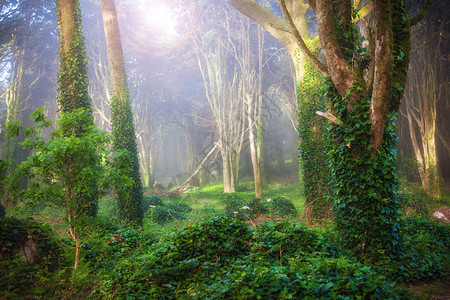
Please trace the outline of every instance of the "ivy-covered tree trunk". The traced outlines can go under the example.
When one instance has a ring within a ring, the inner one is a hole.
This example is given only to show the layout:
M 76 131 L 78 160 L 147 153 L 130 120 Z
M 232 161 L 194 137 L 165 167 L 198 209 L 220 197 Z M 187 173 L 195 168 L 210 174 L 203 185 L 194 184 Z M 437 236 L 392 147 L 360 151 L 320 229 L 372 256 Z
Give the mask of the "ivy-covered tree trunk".
M 84 39 L 82 34 L 81 15 L 79 4 L 77 0 L 56 0 L 58 11 L 58 21 L 60 33 L 60 68 L 58 76 L 58 102 L 61 122 L 64 123 L 65 113 L 73 113 L 80 110 L 84 114 L 86 114 L 86 118 L 81 118 L 87 123 L 74 126 L 66 126 L 62 125 L 62 134 L 66 137 L 82 137 L 85 133 L 85 129 L 93 125 L 93 120 L 91 106 L 91 100 L 88 93 L 89 80 L 88 79 L 87 62 Z M 67 199 L 67 201 L 73 201 L 77 202 L 79 211 L 74 214 L 86 213 L 92 216 L 96 215 L 97 211 L 97 207 L 98 193 L 86 192 L 81 190 L 71 191 L 71 183 L 67 181 L 67 193 L 72 199 Z M 79 173 L 80 169 L 76 167 L 80 163 L 71 157 L 66 157 L 67 173 L 66 178 L 76 179 L 83 175 Z M 86 153 L 86 158 L 90 157 L 93 164 L 96 162 L 96 153 Z M 89 183 L 96 186 L 96 182 Z
M 297 80 L 297 86 L 298 126 L 297 130 L 299 138 L 299 173 L 300 181 L 303 185 L 303 189 L 306 201 L 304 211 L 305 221 L 307 226 L 312 226 L 314 219 L 320 219 L 320 216 L 329 214 L 330 206 L 327 201 L 330 192 L 329 185 L 329 158 L 327 154 L 326 140 L 324 136 L 326 132 L 326 121 L 315 112 L 321 112 L 326 110 L 326 99 L 321 95 L 320 86 L 323 80 L 318 71 L 314 69 L 311 63 L 307 61 L 303 66 L 304 70 L 304 77 Z M 309 43 L 310 49 L 317 54 L 319 48 L 317 38 Z
M 307 65 L 306 55 L 301 51 L 294 32 L 287 30 L 289 26 L 287 22 L 277 17 L 264 7 L 252 0 L 229 0 L 231 4 L 244 14 L 255 21 L 263 27 L 273 36 L 279 40 L 286 48 L 291 57 L 295 70 L 295 80 L 297 88 L 297 105 L 299 116 L 298 124 L 299 142 L 299 169 L 300 181 L 305 193 L 307 208 L 310 212 L 306 214 L 309 223 L 315 206 L 324 200 L 327 190 L 326 173 L 327 163 L 325 159 L 325 144 L 322 137 L 323 123 L 315 113 L 318 110 L 322 110 L 325 102 L 323 97 L 318 97 L 320 78 L 320 72 L 314 70 L 311 64 Z M 310 6 L 302 1 L 290 1 L 286 1 L 285 10 L 289 13 L 299 33 L 305 42 L 303 47 L 312 47 L 315 52 L 318 48 L 317 39 L 312 39 L 307 27 L 306 14 Z
M 335 192 L 335 222 L 344 246 L 363 257 L 374 258 L 380 255 L 393 255 L 398 248 L 400 240 L 398 217 L 400 204 L 397 194 L 396 155 L 395 149 L 396 137 L 393 123 L 396 117 L 399 102 L 405 83 L 410 51 L 409 20 L 406 15 L 404 1 L 398 0 L 387 1 L 381 0 L 373 0 L 373 36 L 368 36 L 369 47 L 365 50 L 360 43 L 354 21 L 358 16 L 352 12 L 351 1 L 335 1 L 333 6 L 326 0 L 307 1 L 317 16 L 318 28 L 325 64 L 315 60 L 311 62 L 320 70 L 325 69 L 324 75 L 328 77 L 326 89 L 329 110 L 323 114 L 331 123 L 330 134 L 330 152 L 332 163 L 332 175 Z M 289 19 L 290 28 L 295 32 L 295 24 Z M 300 43 L 302 37 L 297 36 Z
M 132 223 L 141 224 L 143 216 L 142 203 L 143 192 L 139 169 L 139 161 L 135 133 L 134 121 L 128 88 L 122 47 L 119 30 L 117 16 L 113 0 L 100 0 L 105 33 L 112 89 L 111 110 L 111 123 L 113 139 L 113 148 L 116 153 L 123 151 L 129 153 L 126 157 L 119 155 L 116 156 L 116 163 L 119 168 L 124 169 L 129 178 L 131 178 L 131 184 L 125 185 L 121 182 L 115 182 L 115 191 L 118 197 L 119 215 L 122 220 L 127 223 Z
M 84 216 L 95 216 L 97 212 L 97 202 L 99 195 L 97 178 L 92 179 L 91 174 L 86 174 L 86 164 L 95 169 L 99 164 L 99 158 L 94 148 L 87 145 L 83 146 L 85 136 L 91 135 L 89 131 L 94 127 L 90 98 L 88 92 L 89 85 L 87 67 L 87 60 L 81 22 L 81 12 L 78 0 L 56 0 L 58 12 L 58 22 L 60 34 L 60 68 L 58 76 L 58 101 L 60 117 L 58 122 L 61 135 L 58 139 L 67 143 L 66 153 L 63 157 L 61 175 L 58 179 L 64 188 L 64 205 L 65 217 L 68 223 L 68 233 L 75 243 L 75 258 L 74 269 L 78 269 L 81 248 L 83 244 L 81 240 L 85 233 L 82 225 L 85 220 Z M 87 151 L 82 155 L 71 152 L 71 148 L 81 147 Z M 79 116 L 78 122 L 74 124 L 73 119 L 75 115 Z M 88 183 L 85 178 L 89 178 Z

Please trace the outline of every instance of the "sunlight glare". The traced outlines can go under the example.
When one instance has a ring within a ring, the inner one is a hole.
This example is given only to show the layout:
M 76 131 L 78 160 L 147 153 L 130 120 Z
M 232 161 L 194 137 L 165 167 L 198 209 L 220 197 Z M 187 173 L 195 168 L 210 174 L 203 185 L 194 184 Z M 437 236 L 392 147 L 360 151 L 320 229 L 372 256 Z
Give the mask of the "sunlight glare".
M 172 11 L 169 8 L 169 7 L 163 4 L 154 4 L 150 5 L 146 5 L 146 7 L 142 7 L 145 20 L 145 24 L 150 28 L 157 31 L 162 34 L 166 34 L 169 38 L 177 35 L 176 26 L 176 18 Z

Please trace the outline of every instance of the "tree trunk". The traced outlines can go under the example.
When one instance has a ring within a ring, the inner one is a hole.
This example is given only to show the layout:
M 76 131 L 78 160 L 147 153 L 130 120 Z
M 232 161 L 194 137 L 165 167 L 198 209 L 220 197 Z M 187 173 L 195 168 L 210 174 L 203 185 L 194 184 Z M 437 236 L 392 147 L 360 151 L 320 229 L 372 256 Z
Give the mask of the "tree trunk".
M 433 36 L 434 33 L 427 33 L 431 30 L 427 30 L 424 38 L 417 37 L 415 57 L 411 62 L 412 69 L 409 74 L 407 87 L 405 93 L 406 109 L 410 135 L 414 152 L 418 163 L 419 173 L 423 188 L 424 188 L 433 200 L 440 197 L 439 173 L 437 165 L 436 133 L 437 117 L 437 103 L 441 93 L 440 88 L 437 83 L 438 79 L 436 75 L 440 67 L 439 62 L 440 58 L 439 43 L 422 41 L 429 36 Z
M 119 205 L 119 214 L 122 220 L 128 223 L 134 223 L 141 224 L 143 216 L 141 205 L 143 196 L 142 191 L 142 187 L 139 169 L 139 161 L 135 135 L 135 128 L 131 104 L 129 98 L 123 53 L 116 11 L 115 9 L 114 0 L 101 0 L 100 2 L 105 33 L 109 66 L 111 77 L 112 94 L 111 107 L 111 122 L 113 138 L 113 149 L 116 151 L 127 151 L 131 162 L 131 168 L 128 174 L 122 174 L 129 176 L 133 181 L 131 186 L 124 187 L 122 182 L 115 183 L 115 190 L 118 197 Z
M 223 150 L 221 150 L 222 162 L 223 175 L 224 193 L 233 193 L 236 191 L 235 188 L 233 173 L 232 162 L 231 164 L 230 158 L 227 152 Z
M 20 123 L 22 118 L 22 113 L 23 105 L 22 107 L 23 95 L 23 83 L 25 51 L 25 42 L 20 46 L 22 49 L 17 51 L 14 55 L 13 62 L 13 72 L 11 77 L 11 81 L 8 87 L 5 98 L 7 107 L 6 116 L 6 123 Z M 7 176 L 11 175 L 19 163 L 19 152 L 21 148 L 19 144 L 20 140 L 20 136 L 10 136 L 5 139 L 5 143 L 1 152 L 3 158 L 7 164 Z M 16 200 L 12 199 L 7 189 L 5 189 L 0 196 L 2 196 L 2 199 L 6 207 L 11 207 L 16 205 Z
M 254 100 L 251 95 L 247 94 L 247 115 L 248 125 L 249 143 L 251 159 L 253 168 L 253 172 L 255 191 L 255 197 L 262 199 L 261 192 L 261 178 L 260 167 L 258 159 L 258 155 L 256 147 L 257 143 L 255 135 L 255 115 L 254 110 L 256 105 Z
M 316 135 L 311 132 L 318 131 L 322 132 L 323 128 L 314 127 L 310 119 L 320 118 L 314 114 L 321 106 L 316 101 L 325 99 L 314 96 L 318 91 L 318 75 L 312 75 L 305 70 L 308 60 L 314 60 L 311 64 L 323 71 L 325 67 L 320 64 L 314 54 L 319 46 L 311 38 L 307 26 L 306 14 L 310 6 L 302 1 L 286 1 L 285 6 L 281 3 L 283 15 L 291 20 L 296 30 L 286 30 L 289 26 L 289 21 L 279 19 L 264 7 L 251 0 L 229 0 L 239 11 L 258 23 L 285 46 L 290 56 L 295 69 L 295 81 L 297 89 L 296 106 L 299 117 L 298 130 L 300 143 L 299 147 L 300 159 L 299 163 L 300 183 L 306 191 L 326 191 L 326 181 L 322 172 L 326 167 L 327 161 L 323 161 L 325 144 L 320 133 Z M 324 196 L 306 192 L 306 202 L 323 201 Z M 301 135 L 300 128 L 305 128 L 307 134 Z M 297 41 L 297 36 L 302 37 L 302 44 Z M 278 168 L 281 168 L 284 163 L 280 159 Z M 308 151 L 312 147 L 316 147 L 316 151 Z M 257 142 L 262 146 L 262 141 Z

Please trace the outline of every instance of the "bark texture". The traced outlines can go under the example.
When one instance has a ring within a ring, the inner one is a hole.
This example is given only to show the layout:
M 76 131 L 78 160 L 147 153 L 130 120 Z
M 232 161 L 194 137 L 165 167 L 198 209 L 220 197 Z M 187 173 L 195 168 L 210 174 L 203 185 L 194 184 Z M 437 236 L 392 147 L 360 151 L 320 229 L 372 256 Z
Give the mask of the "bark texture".
M 143 197 L 138 154 L 136 141 L 134 120 L 129 95 L 122 47 L 117 17 L 114 0 L 100 0 L 107 47 L 107 51 L 111 80 L 112 91 L 111 110 L 111 123 L 113 138 L 113 147 L 115 151 L 126 151 L 128 154 L 127 162 L 116 162 L 123 167 L 129 166 L 129 170 L 122 173 L 132 179 L 132 183 L 128 186 L 123 186 L 122 182 L 115 183 L 115 191 L 118 197 L 120 218 L 127 223 L 134 223 L 141 224 L 143 218 L 142 203 L 142 197 Z

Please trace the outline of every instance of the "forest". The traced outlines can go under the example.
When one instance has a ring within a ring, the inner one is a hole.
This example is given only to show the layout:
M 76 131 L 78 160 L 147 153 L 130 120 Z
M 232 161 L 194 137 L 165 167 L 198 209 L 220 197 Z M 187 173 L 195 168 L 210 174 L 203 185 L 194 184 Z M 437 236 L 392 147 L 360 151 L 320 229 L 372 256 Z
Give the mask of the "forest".
M 450 299 L 450 105 L 449 88 L 450 30 L 448 1 L 437 0 L 0 0 L 0 299 Z

